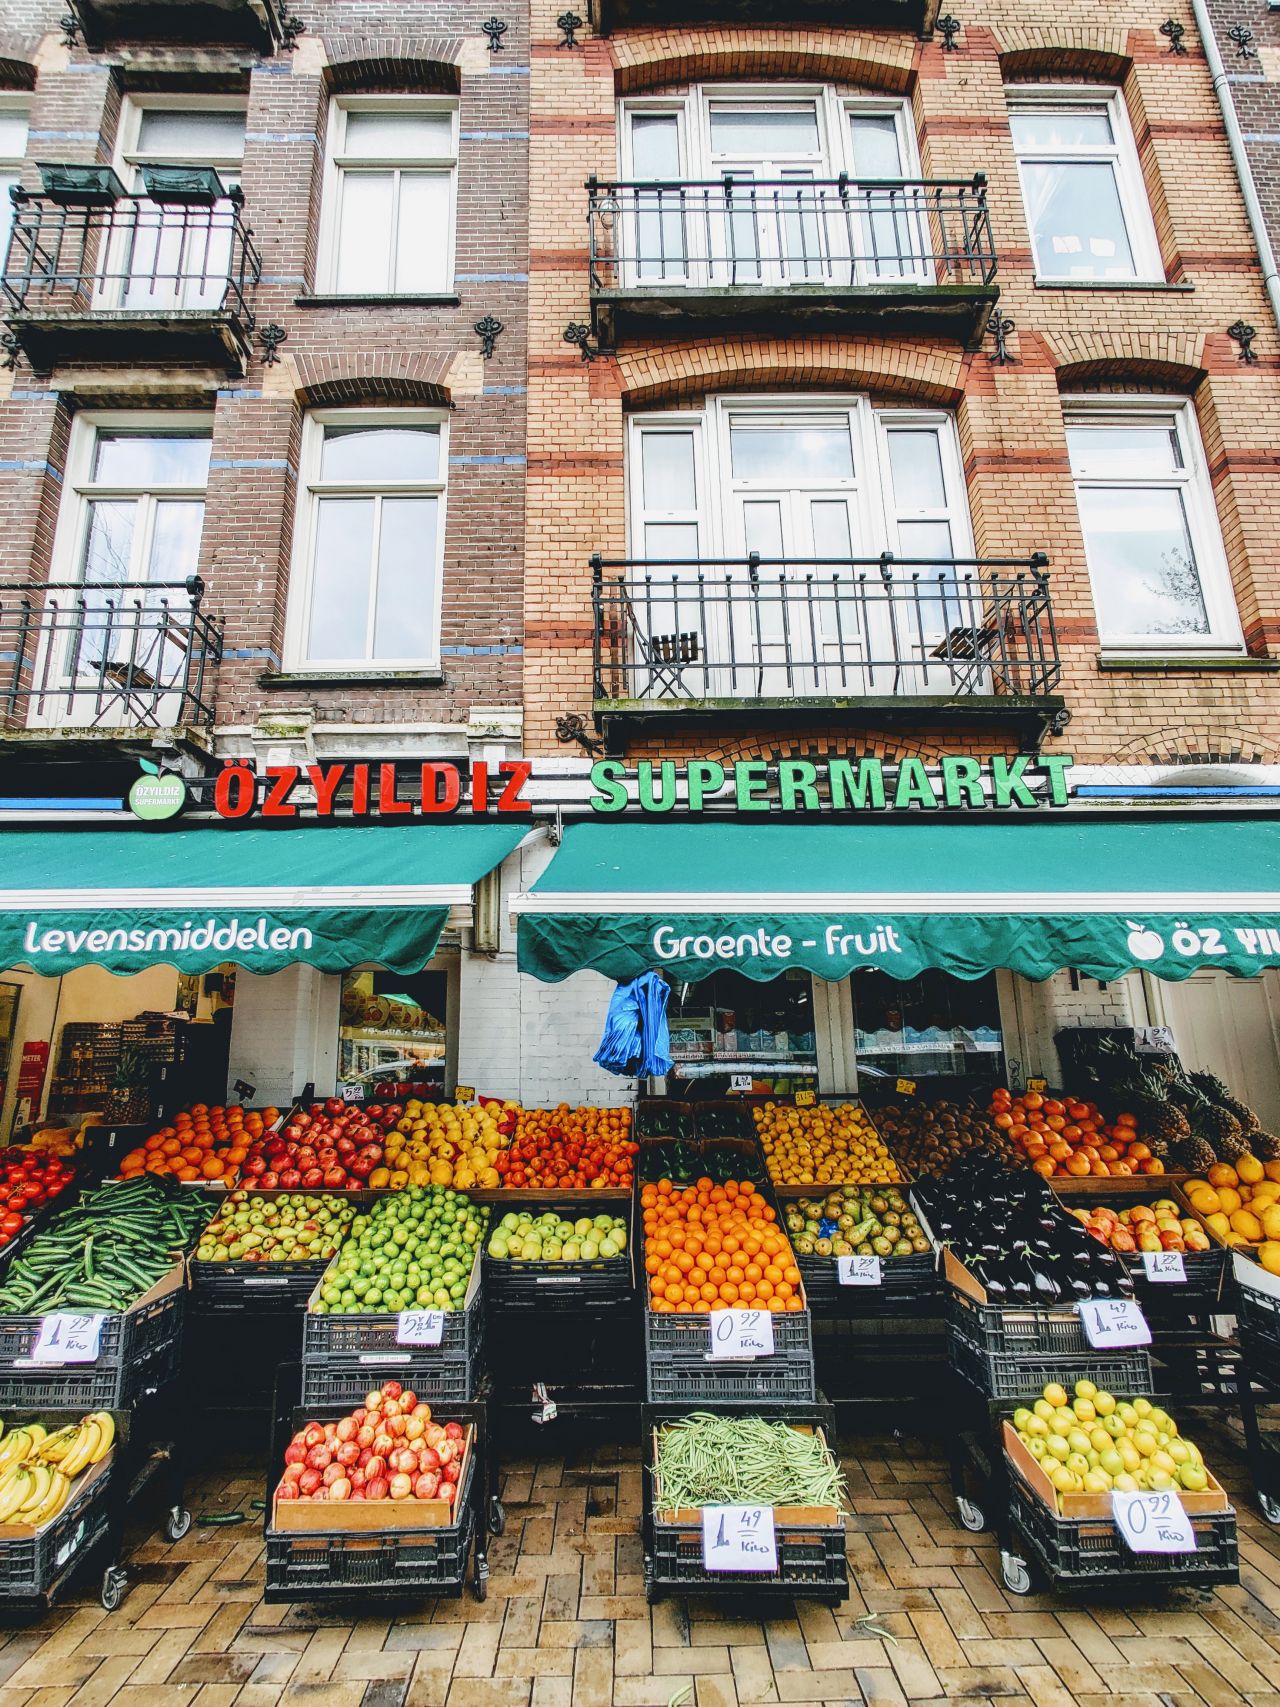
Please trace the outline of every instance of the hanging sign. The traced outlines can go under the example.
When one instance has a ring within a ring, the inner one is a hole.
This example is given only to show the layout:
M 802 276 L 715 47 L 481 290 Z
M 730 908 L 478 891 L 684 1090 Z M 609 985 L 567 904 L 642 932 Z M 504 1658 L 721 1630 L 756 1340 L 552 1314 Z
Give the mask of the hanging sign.
M 1169 1491 L 1122 1492 L 1112 1491 L 1112 1506 L 1116 1525 L 1125 1543 L 1133 1552 L 1184 1554 L 1197 1551 L 1197 1542 L 1191 1521 L 1177 1494 Z
M 777 1572 L 776 1534 L 773 1511 L 770 1507 L 750 1506 L 708 1506 L 702 1508 L 703 1563 L 707 1570 L 724 1571 Z

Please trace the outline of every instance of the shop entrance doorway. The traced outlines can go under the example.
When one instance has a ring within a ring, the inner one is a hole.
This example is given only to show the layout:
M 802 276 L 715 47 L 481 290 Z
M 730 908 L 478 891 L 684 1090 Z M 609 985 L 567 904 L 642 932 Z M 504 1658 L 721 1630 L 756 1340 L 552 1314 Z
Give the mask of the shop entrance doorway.
M 1156 997 L 1163 1009 L 1164 1022 L 1172 1028 L 1178 1053 L 1185 1068 L 1217 1072 L 1234 1095 L 1256 1111 L 1268 1131 L 1280 1130 L 1280 989 L 1272 971 L 1247 981 L 1216 972 L 1202 972 L 1181 983 L 1161 983 Z

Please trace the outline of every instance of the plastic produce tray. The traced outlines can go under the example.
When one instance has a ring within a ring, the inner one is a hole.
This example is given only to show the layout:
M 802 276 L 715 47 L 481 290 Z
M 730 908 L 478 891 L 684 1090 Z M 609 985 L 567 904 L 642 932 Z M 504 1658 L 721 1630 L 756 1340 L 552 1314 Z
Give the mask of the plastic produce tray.
M 1044 1387 L 1054 1381 L 1070 1387 L 1083 1378 L 1119 1395 L 1152 1391 L 1151 1358 L 1141 1348 L 1100 1353 L 1087 1346 L 1081 1352 L 1053 1354 L 1030 1351 L 992 1352 L 967 1340 L 950 1321 L 947 1325 L 948 1357 L 957 1371 L 984 1394 L 999 1400 L 1029 1401 L 1040 1397 Z
M 1235 1305 L 1240 1343 L 1251 1365 L 1270 1379 L 1280 1379 L 1280 1299 L 1246 1284 L 1238 1283 L 1235 1287 Z
M 741 1361 L 712 1360 L 709 1353 L 709 1314 L 663 1314 L 645 1310 L 646 1393 L 650 1404 L 745 1404 L 761 1400 L 812 1404 L 817 1396 L 810 1311 L 771 1314 L 775 1349 L 773 1356 Z
M 98 1359 L 93 1364 L 37 1365 L 28 1361 L 43 1320 L 42 1316 L 0 1316 L 0 1405 L 73 1410 L 125 1409 L 145 1390 L 158 1388 L 177 1374 L 180 1361 L 185 1287 L 179 1285 L 157 1297 L 147 1296 L 125 1313 L 107 1313 L 101 1328 Z
M 944 1289 L 937 1271 L 937 1258 L 932 1252 L 882 1259 L 880 1286 L 846 1286 L 838 1283 L 836 1258 L 796 1254 L 810 1310 L 816 1315 L 863 1317 L 942 1316 L 944 1309 Z
M 1113 1521 L 1105 1518 L 1068 1519 L 1057 1516 L 1014 1472 L 1010 1477 L 1010 1518 L 1016 1535 L 1025 1539 L 1035 1560 L 1054 1587 L 1083 1583 L 1096 1588 L 1102 1580 L 1120 1587 L 1131 1580 L 1145 1587 L 1158 1585 L 1198 1588 L 1239 1581 L 1239 1566 L 1236 1511 L 1230 1509 L 1191 1518 L 1198 1548 L 1190 1554 L 1137 1554 L 1128 1549 Z
M 108 1460 L 101 1471 L 76 1492 L 59 1516 L 41 1532 L 28 1538 L 0 1538 L 0 1594 L 7 1600 L 34 1600 L 43 1597 L 61 1577 L 106 1534 L 109 1525 L 112 1466 Z
M 635 1237 L 634 1198 L 626 1206 L 610 1205 L 598 1212 L 620 1213 L 627 1223 L 627 1244 L 624 1253 L 614 1258 L 572 1262 L 537 1262 L 483 1257 L 484 1290 L 489 1307 L 503 1310 L 578 1311 L 612 1310 L 629 1307 L 635 1300 L 634 1241 Z M 547 1210 L 560 1211 L 563 1207 L 554 1197 L 523 1202 L 518 1206 L 536 1216 Z M 564 1212 L 565 1219 L 575 1219 L 579 1204 Z M 485 1238 L 491 1237 L 495 1229 L 492 1223 Z
M 189 1265 L 191 1284 L 191 1305 L 203 1311 L 302 1311 L 327 1267 L 328 1262 L 288 1263 L 203 1262 L 192 1259 Z

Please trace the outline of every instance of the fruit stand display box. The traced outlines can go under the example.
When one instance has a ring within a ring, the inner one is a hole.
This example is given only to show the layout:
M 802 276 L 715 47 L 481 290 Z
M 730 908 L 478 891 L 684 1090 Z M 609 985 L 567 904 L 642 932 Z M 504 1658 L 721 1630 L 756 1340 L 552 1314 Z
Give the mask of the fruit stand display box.
M 1156 1305 L 1163 1311 L 1187 1306 L 1192 1297 L 1215 1301 L 1221 1296 L 1226 1270 L 1226 1248 L 1177 1186 L 1162 1179 L 1153 1180 L 1144 1177 L 1139 1190 L 1103 1191 L 1080 1197 L 1069 1191 L 1062 1194 L 1063 1206 L 1090 1230 L 1108 1234 L 1107 1245 L 1118 1253 L 1133 1278 L 1136 1293 L 1145 1306 Z M 1171 1251 L 1181 1257 L 1186 1282 L 1149 1279 L 1143 1250 L 1156 1254 Z M 1111 1211 L 1122 1220 L 1099 1216 L 1097 1211 Z M 1194 1241 L 1189 1247 L 1185 1241 L 1189 1233 Z
M 189 1259 L 192 1308 L 215 1311 L 266 1310 L 301 1311 L 324 1274 L 335 1250 L 320 1256 L 270 1260 L 228 1257 L 220 1260 L 200 1256 L 208 1235 L 222 1218 L 231 1214 L 237 1195 L 290 1209 L 303 1198 L 329 1198 L 347 1220 L 356 1209 L 373 1201 L 370 1193 L 339 1192 L 301 1193 L 278 1190 L 259 1192 L 237 1187 L 218 1206 Z M 307 1217 L 295 1218 L 288 1223 L 307 1231 Z M 346 1231 L 346 1221 L 336 1229 L 335 1249 Z M 298 1249 L 315 1242 L 309 1238 Z
M 110 1519 L 110 1480 L 116 1453 L 112 1451 L 79 1478 L 68 1502 L 57 1515 L 37 1528 L 18 1522 L 0 1523 L 0 1592 L 7 1601 L 36 1601 L 50 1595 L 59 1581 L 78 1565 L 80 1559 L 106 1535 Z
M 811 1317 L 806 1300 L 800 1312 L 767 1313 L 773 1330 L 773 1354 L 735 1360 L 712 1358 L 710 1334 L 718 1312 L 662 1315 L 645 1310 L 646 1385 L 649 1402 L 663 1404 L 746 1405 L 763 1400 L 812 1404 L 816 1396 Z
M 696 1136 L 696 1120 L 694 1106 L 669 1098 L 641 1098 L 636 1103 L 633 1122 L 633 1136 L 640 1142 L 678 1138 L 693 1140 Z
M 504 1310 L 610 1310 L 630 1306 L 635 1299 L 633 1200 L 629 1197 L 622 1203 L 601 1212 L 599 1203 L 567 1205 L 558 1197 L 523 1200 L 518 1211 L 512 1206 L 491 1221 L 483 1261 L 484 1287 L 489 1308 Z M 505 1222 L 522 1212 L 536 1218 L 550 1211 L 579 1229 L 584 1218 L 594 1223 L 590 1210 L 597 1210 L 600 1219 L 618 1217 L 624 1224 L 625 1243 L 621 1251 L 573 1258 L 490 1254 L 505 1230 Z
M 771 1181 L 775 1187 L 800 1186 L 812 1192 L 836 1184 L 902 1184 L 902 1173 L 864 1105 L 856 1099 L 841 1098 L 802 1106 L 770 1102 L 752 1107 L 751 1113 Z
M 938 1272 L 938 1256 L 904 1188 L 889 1186 L 878 1188 L 839 1187 L 807 1188 L 797 1196 L 793 1188 L 778 1193 L 783 1222 L 792 1240 L 808 1303 L 815 1316 L 867 1318 L 941 1315 L 943 1294 Z M 841 1256 L 873 1254 L 879 1261 L 879 1279 L 874 1283 L 841 1283 Z M 887 1237 L 889 1224 L 877 1222 L 874 1230 L 864 1227 L 872 1212 L 909 1218 L 903 1239 Z M 894 1254 L 903 1242 L 913 1245 L 909 1253 Z M 863 1233 L 856 1246 L 850 1243 L 853 1233 Z M 807 1231 L 812 1224 L 820 1229 L 816 1235 Z M 870 1199 L 865 1215 L 860 1209 Z M 917 1222 L 914 1234 L 909 1223 Z
M 1253 1257 L 1240 1250 L 1231 1252 L 1232 1279 L 1234 1283 L 1237 1321 L 1241 1345 L 1250 1367 L 1271 1383 L 1280 1383 L 1280 1277 L 1269 1272 Z
M 455 1507 L 447 1501 L 436 1499 L 406 1499 L 323 1501 L 283 1500 L 272 1495 L 271 1528 L 278 1532 L 298 1532 L 355 1533 L 387 1531 L 400 1532 L 451 1527 L 455 1516 Z M 465 1430 L 461 1473 L 458 1480 L 460 1509 L 465 1506 L 470 1489 L 475 1438 L 475 1427 L 468 1423 Z

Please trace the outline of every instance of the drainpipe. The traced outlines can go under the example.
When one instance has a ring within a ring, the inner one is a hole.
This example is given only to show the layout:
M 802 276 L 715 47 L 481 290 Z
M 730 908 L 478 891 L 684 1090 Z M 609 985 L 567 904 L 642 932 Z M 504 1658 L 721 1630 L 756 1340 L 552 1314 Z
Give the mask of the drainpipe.
M 1248 218 L 1262 268 L 1263 282 L 1275 321 L 1280 328 L 1280 271 L 1268 232 L 1231 93 L 1226 72 L 1207 11 L 1206 0 L 1191 0 L 1192 10 L 1224 122 L 1230 149 L 1237 172 Z

